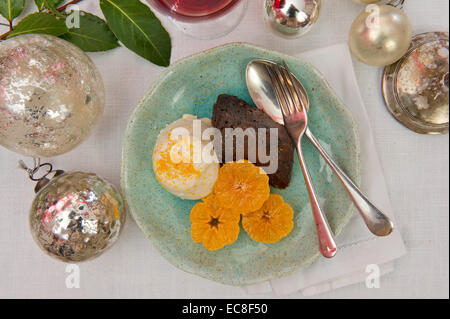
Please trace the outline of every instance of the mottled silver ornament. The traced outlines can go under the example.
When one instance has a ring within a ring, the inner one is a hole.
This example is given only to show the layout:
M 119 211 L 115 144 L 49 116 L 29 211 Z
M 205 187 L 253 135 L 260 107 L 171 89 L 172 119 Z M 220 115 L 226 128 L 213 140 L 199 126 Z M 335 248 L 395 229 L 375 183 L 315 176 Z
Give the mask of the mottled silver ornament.
M 321 6 L 321 0 L 264 0 L 265 10 L 265 20 L 269 27 L 278 34 L 284 37 L 291 38 L 299 37 L 309 32 L 316 23 L 319 17 Z
M 126 217 L 126 209 L 122 196 L 113 185 L 93 173 L 74 172 L 63 174 L 54 178 L 38 192 L 32 204 L 29 218 L 32 235 L 38 245 L 49 255 L 65 262 L 81 262 L 98 256 L 117 241 Z
M 85 140 L 102 115 L 104 107 L 104 87 L 100 73 L 90 58 L 80 49 L 67 41 L 48 35 L 32 34 L 15 37 L 0 43 L 0 145 L 25 156 L 40 157 L 52 157 L 68 152 Z

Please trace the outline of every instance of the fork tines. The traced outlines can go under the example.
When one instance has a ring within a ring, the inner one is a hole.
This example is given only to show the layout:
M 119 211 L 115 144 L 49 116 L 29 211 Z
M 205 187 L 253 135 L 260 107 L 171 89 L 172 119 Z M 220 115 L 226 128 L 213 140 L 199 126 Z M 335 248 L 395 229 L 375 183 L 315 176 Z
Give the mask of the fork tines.
M 270 76 L 275 89 L 276 95 L 284 116 L 287 116 L 295 112 L 299 112 L 303 110 L 303 103 L 295 85 L 295 82 L 289 69 L 283 60 L 283 67 L 278 64 L 274 68 L 267 66 L 267 70 Z

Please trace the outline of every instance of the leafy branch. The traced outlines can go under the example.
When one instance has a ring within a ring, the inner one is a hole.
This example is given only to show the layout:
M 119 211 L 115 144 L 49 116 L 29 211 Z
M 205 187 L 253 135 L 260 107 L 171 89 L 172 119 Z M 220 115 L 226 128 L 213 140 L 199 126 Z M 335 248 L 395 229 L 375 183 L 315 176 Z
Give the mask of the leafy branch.
M 74 5 L 82 1 L 83 0 L 73 0 L 65 4 L 58 8 L 57 7 L 57 11 L 62 12 L 64 12 L 69 6 Z
M 21 14 L 24 8 L 25 4 L 25 0 L 1 0 L 0 3 L 0 14 L 6 18 L 9 22 L 8 26 L 11 31 L 13 27 L 13 20 Z
M 25 0 L 0 0 L 0 14 L 4 16 L 9 22 L 9 31 L 1 35 L 0 36 L 0 41 L 7 39 L 13 30 L 13 20 L 22 13 L 25 4 Z M 63 12 L 68 6 L 76 4 L 84 0 L 73 0 L 64 5 L 60 7 L 54 8 L 63 1 L 60 0 L 34 0 L 39 13 L 47 12 L 45 11 L 51 12 L 55 10 L 59 12 Z M 13 8 L 14 15 L 9 14 L 11 8 Z
M 0 41 L 24 34 L 37 33 L 55 35 L 76 45 L 86 52 L 105 51 L 113 49 L 120 46 L 119 41 L 129 49 L 153 63 L 162 66 L 170 65 L 171 49 L 171 38 L 160 22 L 147 5 L 143 4 L 140 0 L 98 0 L 106 21 L 90 13 L 82 11 L 68 11 L 69 7 L 83 1 L 79 0 L 66 1 L 62 0 L 34 0 L 38 11 L 22 18 L 16 25 L 13 20 L 22 13 L 25 6 L 25 0 L 0 0 L 0 14 L 6 18 L 9 23 L 1 25 L 9 26 L 9 30 L 0 36 Z

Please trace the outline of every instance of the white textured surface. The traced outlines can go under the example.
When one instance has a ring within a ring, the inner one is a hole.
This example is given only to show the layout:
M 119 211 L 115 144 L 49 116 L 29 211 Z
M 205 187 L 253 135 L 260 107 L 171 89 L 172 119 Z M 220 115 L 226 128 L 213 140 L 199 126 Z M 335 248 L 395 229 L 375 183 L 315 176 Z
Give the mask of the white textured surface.
M 390 195 L 398 226 L 407 246 L 408 254 L 397 262 L 395 271 L 381 278 L 381 289 L 367 289 L 363 283 L 319 295 L 320 298 L 449 297 L 449 266 L 448 261 L 449 239 L 449 136 L 422 136 L 409 131 L 398 124 L 386 111 L 380 92 L 381 69 L 366 66 L 354 61 L 357 77 L 374 132 L 375 142 L 385 173 Z M 22 171 L 16 169 L 19 156 L 0 148 L 0 296 L 1 297 L 83 297 L 212 298 L 226 298 L 247 297 L 244 291 L 237 288 L 223 286 L 179 271 L 164 260 L 145 238 L 130 217 L 118 244 L 99 259 L 81 265 L 81 289 L 69 289 L 65 287 L 65 265 L 44 256 L 34 245 L 28 229 L 27 212 L 33 196 L 33 186 Z M 107 90 L 107 105 L 105 114 L 98 128 L 88 141 L 72 152 L 52 160 L 55 166 L 70 170 L 94 171 L 119 185 L 122 134 L 129 114 L 162 70 L 138 57 L 124 48 L 91 55 L 102 72 Z M 250 0 L 250 6 L 244 20 L 237 29 L 226 37 L 210 41 L 194 40 L 180 33 L 164 20 L 173 38 L 173 61 L 196 52 L 228 42 L 246 41 L 293 55 L 347 40 L 349 28 L 354 18 L 364 7 L 349 0 L 324 0 L 323 12 L 318 25 L 310 34 L 297 40 L 284 40 L 269 33 L 262 22 L 261 0 Z M 430 31 L 448 31 L 448 0 L 409 0 L 405 9 L 412 21 L 415 33 Z M 97 0 L 85 0 L 82 8 L 96 8 Z M 299 298 L 301 294 L 292 294 L 291 298 Z M 269 294 L 251 297 L 273 297 Z M 126 271 L 129 276 L 121 276 Z

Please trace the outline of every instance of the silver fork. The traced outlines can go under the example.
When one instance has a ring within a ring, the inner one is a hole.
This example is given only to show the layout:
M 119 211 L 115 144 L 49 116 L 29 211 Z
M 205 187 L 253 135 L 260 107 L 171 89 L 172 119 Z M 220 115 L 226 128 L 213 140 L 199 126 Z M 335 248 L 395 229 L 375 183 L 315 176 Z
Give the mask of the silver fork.
M 315 220 L 320 250 L 323 256 L 329 258 L 334 257 L 337 251 L 337 247 L 332 232 L 325 216 L 320 206 L 319 202 L 302 150 L 301 140 L 306 131 L 308 122 L 307 111 L 295 87 L 294 82 L 286 65 L 283 60 L 285 69 L 281 68 L 278 64 L 273 69 L 268 67 L 268 71 L 272 78 L 278 101 L 281 106 L 282 111 L 286 128 L 296 146 L 300 163 L 305 180 L 312 208 L 313 215 Z

